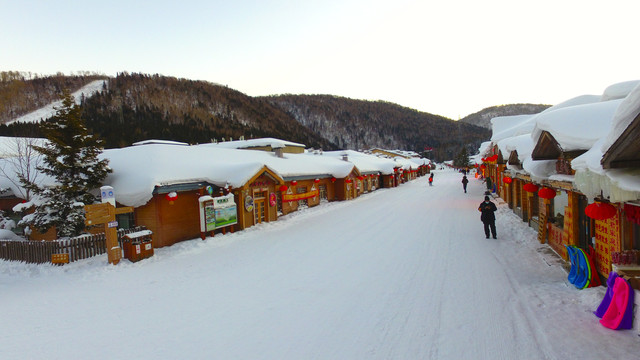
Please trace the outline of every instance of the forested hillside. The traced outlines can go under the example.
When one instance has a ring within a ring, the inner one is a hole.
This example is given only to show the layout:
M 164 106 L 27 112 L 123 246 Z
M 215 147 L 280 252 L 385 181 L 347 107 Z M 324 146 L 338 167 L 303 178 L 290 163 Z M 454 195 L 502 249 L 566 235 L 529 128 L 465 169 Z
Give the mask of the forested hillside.
M 490 130 L 382 101 L 364 101 L 328 95 L 288 95 L 264 97 L 251 97 L 225 86 L 206 82 L 156 75 L 122 73 L 112 78 L 96 75 L 57 76 L 32 78 L 16 76 L 0 83 L 0 95 L 3 124 L 55 100 L 63 88 L 73 91 L 95 79 L 106 79 L 104 88 L 93 96 L 81 99 L 81 107 L 89 129 L 104 139 L 108 148 L 127 146 L 140 140 L 159 139 L 196 143 L 243 138 L 275 137 L 305 144 L 308 148 L 364 150 L 377 147 L 421 152 L 426 148 L 434 148 L 426 155 L 436 160 L 451 159 L 463 146 L 473 153 L 481 142 L 490 139 Z M 37 124 L 15 123 L 8 126 L 0 124 L 0 135 L 15 136 L 39 136 Z
M 469 115 L 459 120 L 459 121 L 483 127 L 489 129 L 491 128 L 490 120 L 495 117 L 506 116 L 530 114 L 536 114 L 547 109 L 551 105 L 533 104 L 510 104 L 508 105 L 503 105 L 490 107 L 483 109 L 480 111 Z
M 437 159 L 450 159 L 465 145 L 470 152 L 476 152 L 481 142 L 488 140 L 490 136 L 490 130 L 468 124 L 457 122 L 440 116 L 422 112 L 395 104 L 381 101 L 366 101 L 328 95 L 280 95 L 266 98 L 272 103 L 282 108 L 303 125 L 342 148 L 357 149 L 366 149 L 374 147 L 411 150 L 421 152 L 426 148 L 433 148 L 433 152 L 427 155 Z
M 90 73 L 88 72 L 82 75 L 74 76 L 66 76 L 62 74 L 58 74 L 53 76 L 40 76 L 33 73 L 13 71 L 2 71 L 0 74 L 0 123 L 5 123 L 20 116 L 35 110 L 59 99 L 59 96 L 64 88 L 69 89 L 72 93 L 84 85 L 94 80 L 107 78 L 106 76 Z

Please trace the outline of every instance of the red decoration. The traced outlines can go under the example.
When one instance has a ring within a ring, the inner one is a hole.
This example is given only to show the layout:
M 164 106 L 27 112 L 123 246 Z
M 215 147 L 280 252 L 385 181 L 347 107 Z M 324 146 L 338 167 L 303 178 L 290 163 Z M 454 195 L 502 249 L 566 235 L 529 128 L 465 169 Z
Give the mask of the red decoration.
M 638 225 L 640 225 L 640 207 L 628 204 L 624 204 L 624 210 L 626 218 L 629 222 L 632 222 Z
M 314 183 L 319 183 L 320 181 L 320 180 L 316 178 L 314 181 Z
M 480 169 L 485 169 L 486 167 L 485 163 L 484 165 L 483 163 L 481 166 L 480 164 Z
M 503 182 L 507 184 L 511 184 L 513 180 L 511 177 L 507 176 L 506 175 L 503 179 Z
M 332 183 L 336 181 L 336 178 L 334 177 L 333 176 L 330 180 Z
M 540 198 L 547 199 L 553 199 L 556 195 L 556 191 L 550 188 L 548 188 L 544 187 L 538 191 L 538 195 Z
M 295 180 L 291 181 L 291 185 L 295 186 L 296 184 L 297 186 L 297 182 L 298 181 Z
M 585 209 L 585 214 L 589 217 L 595 220 L 603 220 L 611 218 L 617 214 L 617 209 L 612 205 L 608 203 L 603 203 L 595 202 L 588 205 Z
M 176 200 L 178 196 L 176 192 L 171 192 L 165 195 L 166 198 L 169 202 L 172 205 L 175 200 Z
M 358 176 L 358 178 L 357 176 L 358 180 L 363 180 L 364 179 L 363 176 Z
M 538 186 L 532 183 L 527 183 L 523 186 L 523 190 L 527 191 L 528 192 L 533 193 L 537 191 L 538 191 Z
M 348 178 L 344 181 L 347 183 L 351 183 L 353 181 L 349 178 Z
M 280 191 L 283 192 L 287 190 L 289 188 L 285 185 L 281 185 L 279 188 Z

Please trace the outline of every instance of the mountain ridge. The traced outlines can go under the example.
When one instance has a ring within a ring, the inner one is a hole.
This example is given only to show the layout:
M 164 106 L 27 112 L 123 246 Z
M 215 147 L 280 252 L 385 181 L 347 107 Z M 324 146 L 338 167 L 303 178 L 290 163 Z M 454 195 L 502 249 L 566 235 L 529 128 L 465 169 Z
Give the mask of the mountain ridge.
M 376 147 L 382 148 L 410 150 L 423 153 L 426 147 L 434 150 L 423 154 L 437 161 L 450 159 L 464 147 L 475 153 L 480 143 L 490 138 L 490 130 L 461 120 L 457 121 L 384 101 L 357 100 L 333 95 L 294 95 L 290 94 L 252 97 L 225 86 L 209 82 L 164 76 L 125 72 L 112 77 L 95 74 L 84 74 L 80 76 L 56 76 L 32 79 L 17 76 L 0 78 L 0 124 L 31 110 L 24 106 L 33 98 L 54 98 L 58 89 L 64 86 L 73 92 L 85 84 L 96 79 L 105 79 L 103 90 L 88 98 L 82 98 L 80 104 L 89 128 L 105 140 L 107 147 L 120 147 L 151 138 L 197 143 L 241 138 L 276 137 L 304 144 L 311 148 L 364 150 Z M 37 126 L 25 124 L 0 125 L 0 134 L 15 136 L 37 132 Z

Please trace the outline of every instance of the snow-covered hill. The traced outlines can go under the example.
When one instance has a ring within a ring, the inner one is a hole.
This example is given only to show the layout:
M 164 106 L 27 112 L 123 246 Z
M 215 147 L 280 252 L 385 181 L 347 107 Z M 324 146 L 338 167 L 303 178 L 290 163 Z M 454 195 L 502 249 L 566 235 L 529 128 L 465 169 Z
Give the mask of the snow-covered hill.
M 35 122 L 49 118 L 56 114 L 56 109 L 62 105 L 62 101 L 60 100 L 51 103 L 39 109 L 29 113 L 7 122 L 6 124 L 8 125 L 15 122 Z M 77 104 L 79 104 L 82 96 L 89 98 L 97 92 L 102 91 L 105 80 L 96 80 L 87 84 L 72 94 Z

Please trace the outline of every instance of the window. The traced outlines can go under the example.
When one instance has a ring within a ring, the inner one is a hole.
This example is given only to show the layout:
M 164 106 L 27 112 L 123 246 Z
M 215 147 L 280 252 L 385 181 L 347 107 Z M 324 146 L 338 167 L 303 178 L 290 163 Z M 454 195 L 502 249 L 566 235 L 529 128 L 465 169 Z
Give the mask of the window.
M 117 229 L 129 229 L 135 227 L 135 222 L 134 213 L 124 213 L 122 214 L 117 214 L 116 216 L 116 220 L 118 223 Z

